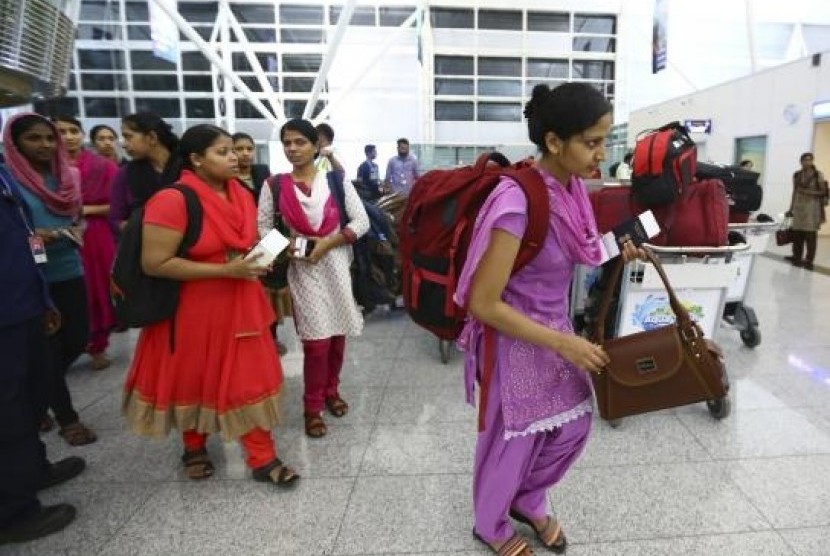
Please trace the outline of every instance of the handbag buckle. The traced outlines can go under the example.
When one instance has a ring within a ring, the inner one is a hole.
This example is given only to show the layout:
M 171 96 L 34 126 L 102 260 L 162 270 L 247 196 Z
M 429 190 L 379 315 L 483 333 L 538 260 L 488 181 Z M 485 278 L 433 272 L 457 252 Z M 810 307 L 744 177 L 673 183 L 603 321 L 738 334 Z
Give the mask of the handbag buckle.
M 698 339 L 702 336 L 697 326 L 693 323 L 689 326 L 685 327 L 681 329 L 681 335 L 684 340 L 691 342 Z

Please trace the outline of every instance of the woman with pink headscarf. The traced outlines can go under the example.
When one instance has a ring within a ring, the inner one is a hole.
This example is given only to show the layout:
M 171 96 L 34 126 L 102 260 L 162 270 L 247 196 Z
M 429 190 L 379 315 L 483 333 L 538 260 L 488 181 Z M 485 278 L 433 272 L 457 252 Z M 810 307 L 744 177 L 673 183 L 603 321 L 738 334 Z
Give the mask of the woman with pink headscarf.
M 37 114 L 25 113 L 11 118 L 6 125 L 3 136 L 6 164 L 13 179 L 17 182 L 37 238 L 45 249 L 37 259 L 49 285 L 50 295 L 62 318 L 61 329 L 49 338 L 49 354 L 51 381 L 50 406 L 60 427 L 60 434 L 71 446 L 93 443 L 98 438 L 92 431 L 81 423 L 72 403 L 65 376 L 67 370 L 86 348 L 89 330 L 85 285 L 79 248 L 81 233 L 77 224 L 81 215 L 82 200 L 77 170 L 71 166 L 59 134 L 51 121 Z M 47 417 L 44 421 L 50 423 L 43 428 L 51 428 L 51 420 Z M 40 251 L 34 244 L 33 251 Z
M 92 359 L 90 366 L 93 370 L 103 370 L 112 363 L 106 354 L 110 334 L 115 325 L 115 317 L 109 293 L 109 278 L 116 251 L 114 235 L 108 221 L 112 183 L 118 168 L 116 164 L 83 148 L 83 127 L 78 120 L 69 116 L 57 116 L 54 120 L 70 159 L 80 173 L 80 184 L 82 196 L 82 213 L 85 219 L 85 228 L 81 253 L 87 292 L 88 313 L 90 324 L 90 335 L 87 350 Z

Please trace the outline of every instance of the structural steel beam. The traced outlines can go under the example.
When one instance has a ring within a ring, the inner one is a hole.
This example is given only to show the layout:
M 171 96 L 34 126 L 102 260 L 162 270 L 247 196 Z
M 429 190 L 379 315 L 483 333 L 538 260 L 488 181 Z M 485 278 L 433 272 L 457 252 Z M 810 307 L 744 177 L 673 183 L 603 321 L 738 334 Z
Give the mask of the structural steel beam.
M 229 66 L 222 61 L 208 43 L 204 41 L 188 22 L 182 18 L 178 11 L 170 9 L 165 3 L 158 0 L 150 0 L 162 9 L 171 19 L 185 36 L 198 47 L 202 53 L 217 69 L 223 76 L 231 82 L 234 86 L 261 114 L 265 118 L 275 126 L 279 126 L 283 123 L 277 119 L 254 94 L 250 89 L 232 70 Z
M 306 104 L 303 115 L 303 119 L 309 119 L 311 116 L 318 100 L 322 87 L 326 80 L 330 69 L 336 56 L 338 48 L 349 25 L 356 2 L 356 0 L 347 0 L 340 14 L 338 24 L 335 30 L 332 41 L 329 45 L 312 88 L 311 95 Z

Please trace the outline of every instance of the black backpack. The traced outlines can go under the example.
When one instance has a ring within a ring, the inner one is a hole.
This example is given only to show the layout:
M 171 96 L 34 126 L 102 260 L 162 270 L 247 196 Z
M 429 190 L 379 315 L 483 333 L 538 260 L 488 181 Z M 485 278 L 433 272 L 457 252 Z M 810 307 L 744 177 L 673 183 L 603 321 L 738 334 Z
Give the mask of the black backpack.
M 110 294 L 118 324 L 126 327 L 139 328 L 174 318 L 179 299 L 180 281 L 149 276 L 144 273 L 141 267 L 142 231 L 144 210 L 142 206 L 133 212 L 122 232 L 110 279 Z M 184 257 L 187 251 L 197 242 L 202 230 L 203 209 L 196 193 L 188 187 L 178 184 L 173 184 L 165 187 L 179 190 L 184 196 L 187 214 L 187 224 L 183 239 L 177 251 L 177 257 Z M 173 347 L 173 327 L 171 327 L 171 351 Z

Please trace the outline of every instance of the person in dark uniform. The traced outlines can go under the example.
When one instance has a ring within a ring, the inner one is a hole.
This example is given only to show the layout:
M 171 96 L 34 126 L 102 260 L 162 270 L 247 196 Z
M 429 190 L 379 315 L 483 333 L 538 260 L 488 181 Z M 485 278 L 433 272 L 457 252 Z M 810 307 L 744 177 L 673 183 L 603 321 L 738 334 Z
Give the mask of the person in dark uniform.
M 3 364 L 0 368 L 0 485 L 0 545 L 33 540 L 61 530 L 74 520 L 75 508 L 67 503 L 41 507 L 36 491 L 59 484 L 76 476 L 85 469 L 85 461 L 79 457 L 70 457 L 55 463 L 48 463 L 44 446 L 39 437 L 39 421 L 46 410 L 49 398 L 50 378 L 47 359 L 47 334 L 54 334 L 60 326 L 60 318 L 49 297 L 47 284 L 35 260 L 41 261 L 45 250 L 36 238 L 30 215 L 15 183 L 6 167 L 0 164 L 0 266 L 4 270 L 0 282 L 0 351 L 3 355 Z

